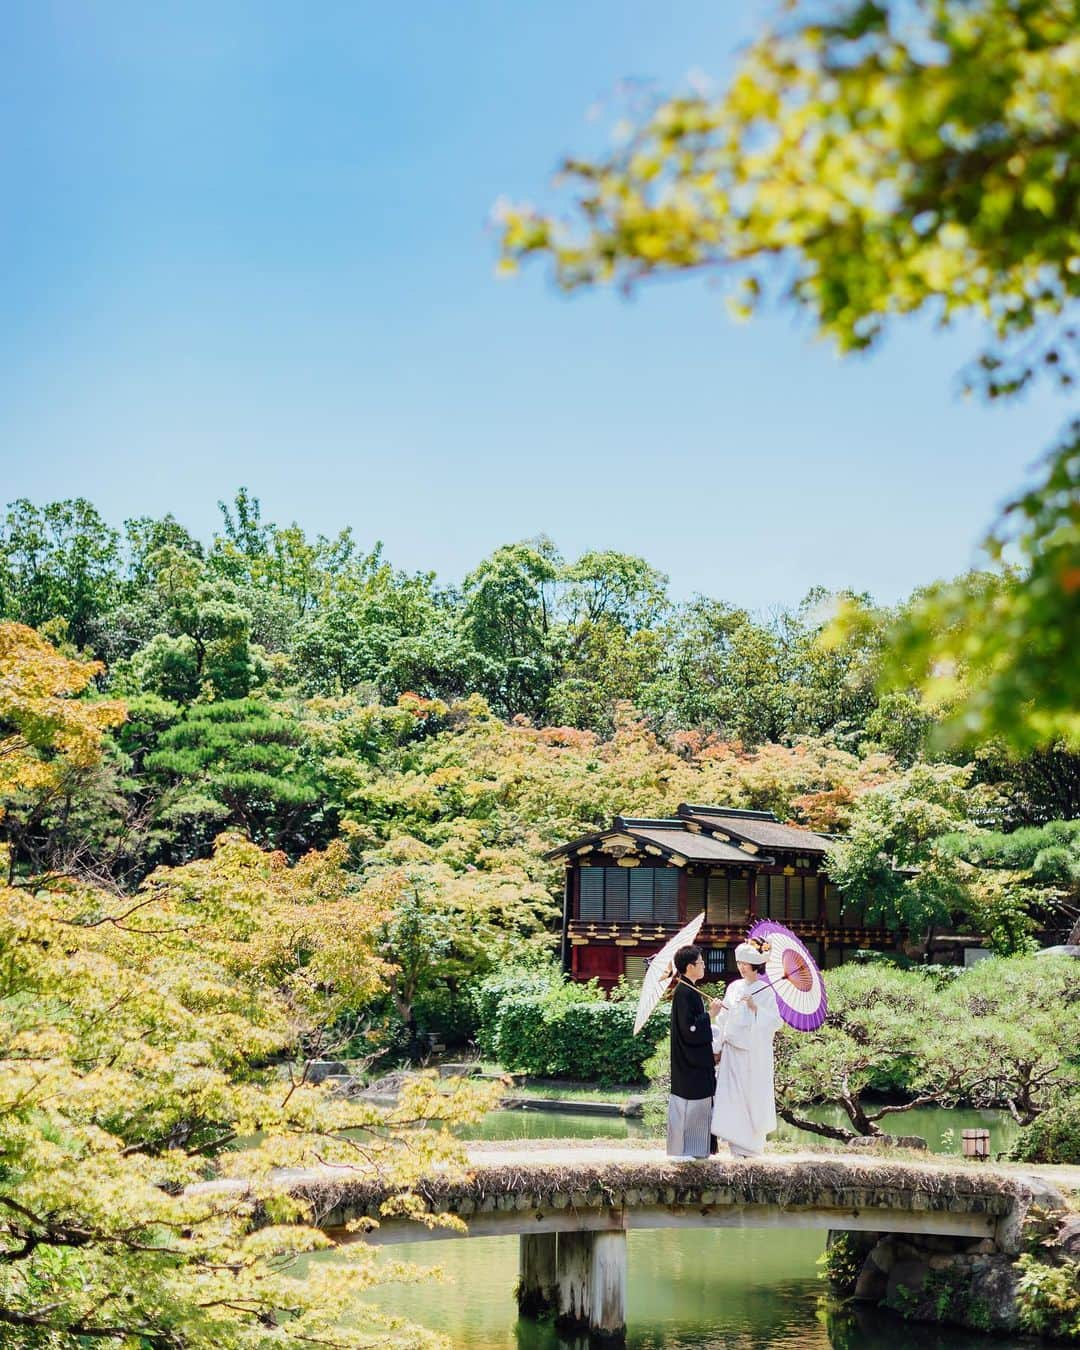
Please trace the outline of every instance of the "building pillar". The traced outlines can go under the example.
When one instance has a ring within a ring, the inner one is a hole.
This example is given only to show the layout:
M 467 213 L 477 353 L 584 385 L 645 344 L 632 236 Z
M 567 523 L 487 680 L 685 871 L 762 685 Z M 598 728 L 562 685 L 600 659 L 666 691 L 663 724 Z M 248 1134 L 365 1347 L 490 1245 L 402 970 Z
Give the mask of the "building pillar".
M 625 1315 L 627 1252 L 625 1231 L 609 1232 L 561 1232 L 558 1237 L 556 1263 L 556 1327 L 560 1332 L 573 1334 L 588 1332 L 592 1338 L 621 1342 L 625 1335 Z
M 521 1234 L 519 1242 L 519 1280 L 517 1290 L 518 1313 L 524 1317 L 539 1318 L 555 1309 L 557 1279 L 556 1268 L 556 1247 L 557 1235 L 553 1233 Z
M 569 974 L 571 969 L 568 931 L 573 905 L 573 896 L 575 869 L 568 864 L 565 871 L 562 922 L 560 952 L 560 961 L 563 974 Z

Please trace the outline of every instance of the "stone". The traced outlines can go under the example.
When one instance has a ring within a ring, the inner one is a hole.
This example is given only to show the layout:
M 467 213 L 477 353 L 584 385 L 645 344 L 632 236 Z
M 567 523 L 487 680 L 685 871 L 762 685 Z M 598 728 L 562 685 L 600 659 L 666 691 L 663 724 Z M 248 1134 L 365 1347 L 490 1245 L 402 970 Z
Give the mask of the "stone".
M 307 1061 L 305 1068 L 306 1082 L 313 1084 L 319 1084 L 329 1076 L 342 1077 L 350 1077 L 348 1068 L 344 1063 L 334 1060 L 314 1059 Z
M 469 1077 L 473 1076 L 477 1066 L 475 1062 L 445 1062 L 438 1066 L 438 1074 L 440 1078 Z
M 939 1271 L 954 1268 L 961 1259 L 953 1255 L 941 1253 L 931 1255 L 928 1261 L 929 1268 L 933 1271 Z
M 922 1302 L 919 1297 L 924 1289 L 929 1273 L 928 1265 L 923 1260 L 898 1260 L 888 1275 L 886 1297 L 890 1305 L 896 1308 L 904 1308 L 906 1302 L 912 1299 Z
M 967 1303 L 968 1324 L 989 1331 L 1012 1331 L 1018 1326 L 1016 1295 L 1018 1271 L 1013 1261 L 1006 1256 L 988 1256 L 983 1258 L 972 1272 Z
M 996 1247 L 992 1239 L 988 1238 L 984 1238 L 976 1241 L 968 1247 L 968 1252 L 973 1254 L 986 1255 L 995 1253 Z
M 624 1232 L 596 1233 L 593 1238 L 590 1280 L 590 1306 L 589 1329 L 592 1338 L 621 1341 L 625 1335 L 625 1318 L 627 1271 L 627 1240 Z
M 1022 1179 L 1027 1195 L 1022 1199 L 1014 1199 L 998 1220 L 995 1233 L 995 1238 L 998 1250 L 1011 1256 L 1019 1255 L 1025 1248 L 1024 1227 L 1030 1210 L 1037 1205 L 1042 1211 L 1063 1210 L 1067 1208 L 1064 1198 L 1059 1190 L 1037 1175 L 1024 1174 Z
M 881 1273 L 888 1275 L 896 1261 L 896 1253 L 892 1241 L 888 1239 L 881 1239 L 870 1251 L 868 1259 Z
M 327 1074 L 321 1081 L 336 1094 L 350 1097 L 360 1095 L 363 1091 L 362 1081 L 352 1075 L 346 1074 Z
M 586 1232 L 564 1232 L 559 1234 L 556 1253 L 556 1328 L 564 1334 L 588 1330 L 592 1308 L 591 1281 L 594 1234 Z
M 888 1282 L 887 1277 L 875 1264 L 868 1260 L 864 1265 L 857 1279 L 852 1296 L 856 1301 L 880 1302 L 885 1296 Z
M 556 1257 L 556 1234 L 522 1234 L 519 1245 L 519 1279 L 517 1293 L 519 1313 L 525 1317 L 539 1318 L 555 1309 L 557 1290 Z
M 1080 1259 L 1080 1214 L 1071 1214 L 1064 1219 L 1057 1231 L 1056 1240 L 1058 1247 L 1064 1255 L 1074 1259 Z
M 928 1149 L 927 1140 L 921 1136 L 909 1135 L 895 1136 L 896 1147 L 899 1147 L 922 1151 Z

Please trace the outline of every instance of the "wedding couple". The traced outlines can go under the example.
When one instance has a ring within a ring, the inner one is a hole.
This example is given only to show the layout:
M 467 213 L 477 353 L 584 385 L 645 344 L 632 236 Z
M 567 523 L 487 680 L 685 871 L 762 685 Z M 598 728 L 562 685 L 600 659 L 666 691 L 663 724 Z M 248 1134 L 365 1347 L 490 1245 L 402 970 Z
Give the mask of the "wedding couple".
M 668 1115 L 667 1153 L 680 1158 L 708 1158 L 713 1140 L 726 1141 L 734 1157 L 753 1157 L 763 1153 L 766 1135 L 776 1127 L 773 1075 L 773 1036 L 782 1023 L 772 988 L 762 980 L 766 956 L 754 943 L 742 942 L 734 952 L 740 978 L 729 985 L 722 1000 L 712 1000 L 708 1008 L 695 986 L 706 976 L 703 952 L 693 944 L 680 948 L 674 956 L 674 986 L 671 1020 L 671 1092 Z

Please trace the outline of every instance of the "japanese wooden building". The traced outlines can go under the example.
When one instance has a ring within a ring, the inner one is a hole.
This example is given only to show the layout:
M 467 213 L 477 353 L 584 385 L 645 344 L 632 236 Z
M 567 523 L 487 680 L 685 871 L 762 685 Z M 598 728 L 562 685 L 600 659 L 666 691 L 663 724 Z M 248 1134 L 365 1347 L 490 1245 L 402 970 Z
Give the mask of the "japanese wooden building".
M 676 817 L 659 819 L 616 817 L 610 829 L 576 838 L 545 855 L 550 859 L 563 858 L 566 865 L 562 947 L 564 968 L 579 980 L 596 978 L 607 988 L 625 974 L 630 980 L 642 978 L 646 959 L 702 909 L 706 917 L 697 943 L 706 951 L 707 977 L 714 981 L 735 978 L 733 948 L 756 919 L 768 917 L 784 923 L 796 933 L 823 967 L 835 967 L 857 949 L 896 950 L 897 937 L 885 928 L 867 924 L 859 906 L 844 902 L 823 868 L 830 836 L 779 822 L 773 813 L 681 804 Z

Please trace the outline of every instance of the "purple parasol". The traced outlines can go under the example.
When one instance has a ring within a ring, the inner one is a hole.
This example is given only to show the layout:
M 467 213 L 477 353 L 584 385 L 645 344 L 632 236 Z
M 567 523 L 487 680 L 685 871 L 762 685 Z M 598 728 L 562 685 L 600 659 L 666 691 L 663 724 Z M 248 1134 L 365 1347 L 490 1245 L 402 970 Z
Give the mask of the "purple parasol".
M 798 1030 L 809 1031 L 821 1026 L 827 1015 L 827 999 L 822 975 L 815 961 L 799 938 L 785 926 L 770 920 L 762 920 L 753 925 L 747 939 L 761 948 L 767 957 L 764 973 L 767 982 L 774 990 L 780 1015 L 787 1024 Z

